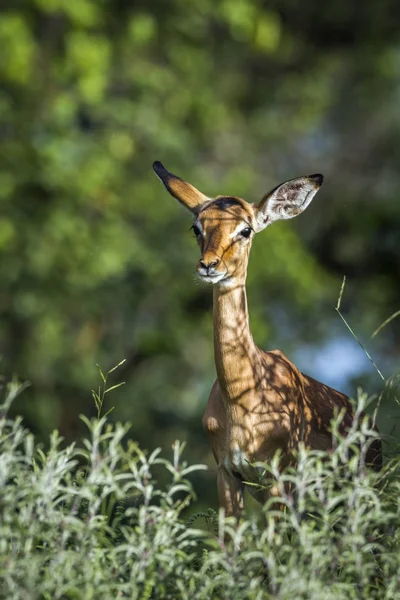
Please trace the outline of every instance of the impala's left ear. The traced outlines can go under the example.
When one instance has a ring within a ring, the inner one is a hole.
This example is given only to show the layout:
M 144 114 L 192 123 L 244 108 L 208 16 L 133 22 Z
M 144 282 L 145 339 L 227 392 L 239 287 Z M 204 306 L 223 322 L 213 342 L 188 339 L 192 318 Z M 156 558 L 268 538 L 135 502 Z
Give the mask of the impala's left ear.
M 313 175 L 296 178 L 285 182 L 264 196 L 260 203 L 256 207 L 256 232 L 260 231 L 275 221 L 282 219 L 287 219 L 295 217 L 306 209 L 322 184 L 324 177 L 320 174 L 313 174 Z

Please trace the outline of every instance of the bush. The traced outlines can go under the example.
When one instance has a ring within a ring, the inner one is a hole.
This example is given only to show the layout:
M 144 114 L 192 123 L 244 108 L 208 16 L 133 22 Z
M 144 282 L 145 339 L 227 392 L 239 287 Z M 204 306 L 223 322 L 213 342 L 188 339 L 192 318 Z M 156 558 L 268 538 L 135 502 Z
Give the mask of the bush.
M 54 431 L 47 452 L 36 445 L 31 434 L 23 428 L 21 420 L 8 417 L 8 409 L 18 390 L 17 383 L 8 387 L 0 418 L 0 592 L 3 599 L 112 599 L 116 598 L 161 599 L 319 599 L 400 598 L 400 535 L 398 459 L 392 459 L 380 475 L 365 469 L 363 457 L 375 434 L 359 415 L 367 399 L 361 395 L 355 425 L 346 439 L 339 436 L 337 422 L 333 430 L 337 447 L 332 453 L 299 451 L 297 467 L 279 472 L 278 457 L 269 465 L 262 465 L 265 476 L 273 478 L 280 491 L 285 510 L 279 512 L 273 502 L 267 503 L 262 520 L 245 519 L 239 523 L 212 512 L 195 515 L 185 522 L 185 510 L 195 497 L 187 476 L 202 465 L 187 466 L 182 460 L 182 445 L 175 443 L 171 462 L 162 458 L 158 449 L 148 455 L 127 438 L 128 426 L 108 423 L 105 417 L 86 422 L 90 436 L 81 443 L 63 448 L 61 437 Z M 214 530 L 196 529 L 192 526 L 213 515 Z M 157 484 L 157 478 L 165 479 L 165 485 Z

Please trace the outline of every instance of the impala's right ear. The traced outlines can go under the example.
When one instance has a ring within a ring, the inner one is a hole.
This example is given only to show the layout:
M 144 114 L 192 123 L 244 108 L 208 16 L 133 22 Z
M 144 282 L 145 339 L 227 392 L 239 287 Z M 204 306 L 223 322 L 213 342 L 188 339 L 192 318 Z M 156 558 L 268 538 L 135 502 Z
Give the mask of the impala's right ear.
M 157 161 L 153 163 L 153 168 L 156 174 L 165 186 L 169 193 L 193 213 L 197 215 L 202 206 L 211 200 L 193 186 L 170 172 L 163 166 L 161 162 Z

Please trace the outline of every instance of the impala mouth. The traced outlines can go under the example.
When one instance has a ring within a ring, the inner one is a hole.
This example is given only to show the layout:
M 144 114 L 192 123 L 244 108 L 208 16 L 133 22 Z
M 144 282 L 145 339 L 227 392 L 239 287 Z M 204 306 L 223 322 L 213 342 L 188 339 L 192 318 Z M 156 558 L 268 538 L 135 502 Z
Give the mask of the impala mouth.
M 222 272 L 223 273 L 219 272 L 208 273 L 203 270 L 199 270 L 197 273 L 200 279 L 205 282 L 208 283 L 215 284 L 224 279 L 226 275 L 226 271 Z

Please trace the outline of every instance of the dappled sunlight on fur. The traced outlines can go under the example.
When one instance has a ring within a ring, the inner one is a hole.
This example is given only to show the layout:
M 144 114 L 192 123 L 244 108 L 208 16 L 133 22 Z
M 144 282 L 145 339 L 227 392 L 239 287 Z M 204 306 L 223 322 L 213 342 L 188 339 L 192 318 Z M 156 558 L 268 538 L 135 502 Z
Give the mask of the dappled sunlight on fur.
M 353 410 L 349 398 L 342 393 L 304 374 L 279 350 L 266 352 L 256 347 L 250 328 L 245 285 L 249 255 L 253 236 L 276 220 L 291 218 L 301 213 L 309 204 L 323 181 L 321 174 L 302 177 L 285 182 L 264 196 L 258 206 L 236 197 L 222 196 L 211 199 L 167 171 L 159 162 L 154 168 L 168 190 L 195 215 L 194 231 L 201 253 L 196 270 L 202 280 L 214 283 L 213 294 L 214 348 L 217 375 L 203 419 L 203 426 L 209 438 L 218 469 L 217 477 L 219 501 L 227 514 L 239 515 L 243 508 L 245 481 L 259 483 L 260 469 L 253 463 L 271 460 L 276 452 L 280 451 L 280 465 L 284 467 L 293 463 L 295 452 L 300 443 L 309 449 L 330 450 L 332 446 L 331 420 L 342 413 L 340 433 L 345 435 L 353 423 Z M 378 470 L 381 465 L 381 442 L 377 439 L 370 445 L 366 458 L 366 462 Z M 275 491 L 270 488 L 254 495 L 262 503 Z

